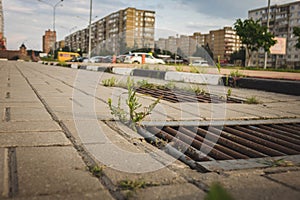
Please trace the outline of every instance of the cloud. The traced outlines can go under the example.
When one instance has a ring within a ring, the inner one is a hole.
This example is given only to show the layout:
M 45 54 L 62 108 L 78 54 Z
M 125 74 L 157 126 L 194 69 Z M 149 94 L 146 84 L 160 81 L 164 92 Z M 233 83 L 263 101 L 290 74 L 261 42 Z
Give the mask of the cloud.
M 199 12 L 200 13 L 213 17 L 219 17 L 228 19 L 237 18 L 237 17 L 242 18 L 246 18 L 248 15 L 248 10 L 258 8 L 263 6 L 267 6 L 267 0 L 212 0 L 208 0 L 210 1 L 204 0 L 172 0 L 174 3 L 179 4 L 182 6 L 188 6 L 191 11 Z M 272 5 L 277 3 L 280 4 L 288 2 L 292 2 L 294 0 L 273 0 L 271 1 Z

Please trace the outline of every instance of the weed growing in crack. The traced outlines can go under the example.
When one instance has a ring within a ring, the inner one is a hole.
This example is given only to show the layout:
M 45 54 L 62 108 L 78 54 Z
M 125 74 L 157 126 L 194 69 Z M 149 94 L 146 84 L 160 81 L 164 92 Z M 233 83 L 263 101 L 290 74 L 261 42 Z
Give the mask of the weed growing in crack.
M 103 167 L 95 166 L 90 169 L 90 170 L 93 175 L 99 178 L 102 174 L 103 169 L 101 168 Z
M 108 87 L 114 87 L 116 85 L 116 81 L 115 77 L 111 77 L 113 78 L 102 80 L 102 82 L 103 86 Z
M 284 158 L 280 158 L 282 159 L 276 159 L 266 160 L 260 163 L 268 165 L 270 167 L 289 167 L 294 166 L 294 163 L 291 161 L 284 160 Z
M 218 183 L 214 183 L 214 185 L 213 183 L 209 189 L 209 192 L 207 194 L 204 199 L 207 200 L 233 200 L 233 197 L 224 189 L 222 185 Z
M 246 98 L 246 99 L 245 103 L 248 104 L 260 104 L 261 102 L 254 96 L 250 97 Z
M 155 107 L 159 102 L 161 98 L 159 98 L 154 102 L 147 107 L 144 107 L 144 111 L 140 112 L 136 111 L 143 106 L 142 105 L 139 101 L 137 97 L 136 92 L 134 88 L 134 81 L 128 77 L 127 82 L 127 86 L 128 94 L 127 98 L 126 103 L 129 109 L 129 113 L 128 113 L 122 108 L 121 107 L 121 96 L 119 96 L 118 101 L 118 105 L 116 106 L 112 105 L 112 100 L 110 97 L 108 100 L 108 104 L 111 111 L 111 114 L 115 116 L 123 123 L 127 125 L 134 130 L 136 130 L 136 126 L 147 116 L 151 114 L 151 113 Z

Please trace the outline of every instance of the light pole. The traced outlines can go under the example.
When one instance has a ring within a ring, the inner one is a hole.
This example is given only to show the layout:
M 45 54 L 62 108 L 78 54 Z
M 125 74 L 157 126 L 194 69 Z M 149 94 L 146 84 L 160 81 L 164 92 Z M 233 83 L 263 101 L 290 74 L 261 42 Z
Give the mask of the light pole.
M 92 0 L 90 0 L 90 11 L 89 26 L 89 37 L 88 52 L 88 62 L 90 62 L 91 54 L 91 28 L 92 14 Z
M 270 0 L 268 0 L 267 16 L 267 30 L 269 33 L 269 29 L 270 17 Z M 264 65 L 264 69 L 268 68 L 267 67 L 268 52 L 265 52 Z
M 57 6 L 61 5 L 62 7 L 62 4 L 60 4 L 64 1 L 62 0 L 60 0 L 55 4 L 54 5 L 42 0 L 38 0 L 38 1 L 48 5 L 52 7 L 53 9 L 53 31 L 55 34 L 55 14 L 57 13 L 55 13 Z M 56 41 L 56 37 L 55 36 L 54 43 L 52 51 L 54 57 L 54 53 L 56 46 L 55 48 L 56 44 L 55 46 Z
M 175 66 L 177 63 L 177 55 L 178 45 L 177 44 L 178 34 L 176 34 L 175 43 L 175 48 L 176 46 L 175 53 Z

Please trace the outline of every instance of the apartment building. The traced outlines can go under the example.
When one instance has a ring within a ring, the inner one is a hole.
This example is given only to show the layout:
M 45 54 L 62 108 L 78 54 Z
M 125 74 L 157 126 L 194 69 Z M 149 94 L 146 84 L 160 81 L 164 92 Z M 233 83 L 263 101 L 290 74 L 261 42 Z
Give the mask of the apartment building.
M 52 51 L 55 49 L 56 37 L 56 31 L 51 31 L 50 29 L 46 31 L 45 30 L 45 35 L 43 35 L 43 52 L 48 54 L 53 52 Z
M 222 61 L 229 61 L 230 59 L 230 55 L 241 48 L 242 45 L 240 39 L 239 41 L 239 37 L 233 29 L 232 27 L 224 27 L 223 29 L 215 30 L 210 31 L 208 36 L 206 38 L 206 42 L 209 46 L 214 55 L 214 59 L 216 62 L 218 58 Z
M 157 48 L 163 50 L 167 50 L 173 53 L 177 53 L 181 54 L 180 56 L 184 57 L 188 57 L 193 56 L 193 55 L 196 51 L 196 45 L 200 46 L 204 45 L 204 40 L 205 36 L 200 33 L 195 33 L 191 36 L 183 35 L 169 36 L 168 38 L 164 39 L 165 38 L 160 38 L 156 41 L 155 42 L 155 48 Z
M 293 27 L 300 27 L 300 1 L 296 1 L 291 3 L 280 5 L 272 5 L 270 8 L 270 16 L 269 29 L 276 37 L 285 38 L 286 40 L 286 54 L 268 54 L 267 67 L 278 68 L 282 67 L 285 68 L 300 68 L 300 49 L 296 49 L 297 37 L 294 36 L 293 31 Z M 265 7 L 260 8 L 248 11 L 248 17 L 254 20 L 260 20 L 261 24 L 267 26 L 267 21 L 268 9 L 269 8 Z M 265 56 L 263 50 L 253 54 L 251 62 L 251 66 L 263 67 L 264 61 Z
M 111 52 L 117 54 L 121 54 L 130 49 L 146 47 L 153 48 L 154 46 L 154 37 L 155 15 L 155 11 L 141 10 L 134 8 L 126 8 L 126 9 L 115 12 L 91 24 L 91 28 L 92 54 L 96 55 L 104 51 Z M 87 52 L 88 48 L 89 33 L 89 29 L 85 28 L 69 35 L 65 37 L 66 45 L 70 47 L 73 50 L 81 49 L 83 52 Z
M 179 48 L 184 57 L 190 57 L 194 55 L 197 50 L 197 46 L 199 47 L 204 46 L 208 46 L 213 53 L 214 57 L 213 59 L 216 61 L 218 60 L 218 56 L 222 61 L 227 61 L 230 59 L 230 55 L 235 51 L 238 51 L 242 45 L 238 37 L 232 27 L 224 27 L 223 29 L 210 31 L 208 34 L 202 34 L 199 32 L 194 33 L 192 36 L 181 35 L 180 37 L 169 36 L 171 37 L 164 39 L 161 38 L 155 42 L 156 48 L 169 50 L 174 53 L 178 53 Z

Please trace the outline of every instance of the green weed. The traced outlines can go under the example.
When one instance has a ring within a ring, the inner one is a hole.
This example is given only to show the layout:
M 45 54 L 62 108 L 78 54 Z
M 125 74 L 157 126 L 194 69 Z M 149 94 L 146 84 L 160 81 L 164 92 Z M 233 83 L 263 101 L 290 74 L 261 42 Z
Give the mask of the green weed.
M 233 200 L 233 197 L 224 189 L 222 185 L 218 183 L 214 183 L 210 188 L 208 193 L 207 194 L 204 199 L 207 200 Z
M 183 72 L 183 67 L 178 65 L 179 66 L 174 67 L 176 68 L 176 71 L 181 72 Z
M 108 104 L 111 111 L 111 114 L 119 118 L 119 120 L 133 129 L 136 130 L 136 125 L 138 125 L 146 116 L 150 115 L 153 110 L 155 107 L 159 102 L 161 98 L 159 98 L 154 102 L 147 107 L 144 107 L 144 111 L 140 112 L 136 111 L 143 106 L 142 105 L 138 100 L 135 89 L 134 88 L 134 81 L 128 77 L 127 82 L 127 86 L 128 94 L 127 98 L 126 103 L 129 109 L 129 114 L 122 108 L 121 107 L 121 98 L 119 95 L 118 103 L 117 107 L 112 105 L 112 101 L 109 97 L 108 102 Z
M 260 163 L 268 165 L 270 167 L 289 167 L 294 166 L 294 163 L 291 161 L 284 160 L 283 158 L 281 159 L 276 159 L 278 160 L 273 159 L 269 160 L 266 160 Z
M 102 82 L 103 86 L 108 87 L 114 87 L 116 85 L 116 81 L 115 77 L 111 77 L 113 78 L 102 80 Z
M 246 99 L 245 103 L 248 104 L 260 104 L 261 102 L 254 96 L 250 97 L 246 98 Z

